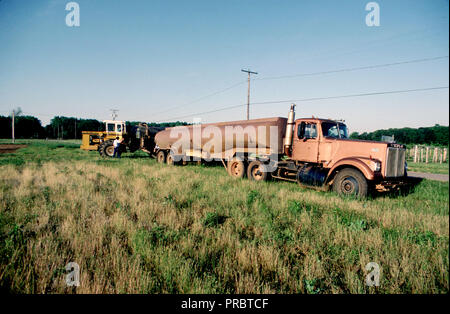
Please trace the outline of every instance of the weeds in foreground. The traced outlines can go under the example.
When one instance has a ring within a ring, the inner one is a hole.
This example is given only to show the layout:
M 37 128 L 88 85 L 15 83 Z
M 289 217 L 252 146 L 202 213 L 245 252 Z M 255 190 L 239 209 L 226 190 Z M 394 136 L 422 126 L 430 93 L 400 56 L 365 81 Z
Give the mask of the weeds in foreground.
M 449 204 L 448 183 L 423 180 L 410 194 L 375 197 L 369 200 L 345 199 L 336 195 L 302 188 L 287 182 L 253 182 L 246 180 L 232 180 L 221 167 L 170 167 L 146 158 L 128 158 L 126 153 L 121 160 L 101 159 L 96 152 L 82 152 L 76 144 L 56 144 L 37 143 L 11 154 L 0 155 L 0 286 L 3 291 L 23 293 L 73 293 L 65 284 L 65 264 L 76 261 L 81 267 L 79 293 L 417 293 L 449 293 Z M 365 286 L 365 264 L 376 261 L 381 267 L 380 287 L 374 291 Z

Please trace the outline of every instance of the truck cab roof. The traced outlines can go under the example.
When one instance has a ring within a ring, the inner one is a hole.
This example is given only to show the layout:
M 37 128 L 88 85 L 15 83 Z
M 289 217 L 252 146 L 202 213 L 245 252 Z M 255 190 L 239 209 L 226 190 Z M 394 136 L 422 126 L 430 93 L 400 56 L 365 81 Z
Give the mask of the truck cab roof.
M 125 121 L 113 120 L 103 120 L 103 123 L 107 123 L 120 124 L 125 124 Z
M 310 118 L 300 118 L 296 119 L 296 121 L 300 120 L 304 121 L 317 122 L 322 122 L 337 123 L 341 123 L 345 124 L 345 122 L 343 121 L 328 119 L 312 117 L 308 117 Z

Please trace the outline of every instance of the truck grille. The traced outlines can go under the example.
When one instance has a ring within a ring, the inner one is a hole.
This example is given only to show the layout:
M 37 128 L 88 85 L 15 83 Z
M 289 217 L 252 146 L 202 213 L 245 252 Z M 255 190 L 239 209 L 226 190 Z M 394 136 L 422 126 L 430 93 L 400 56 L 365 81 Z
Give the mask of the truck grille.
M 388 147 L 387 149 L 387 153 L 385 173 L 385 177 L 399 177 L 404 176 L 405 164 L 405 151 L 407 151 L 403 148 L 398 148 Z

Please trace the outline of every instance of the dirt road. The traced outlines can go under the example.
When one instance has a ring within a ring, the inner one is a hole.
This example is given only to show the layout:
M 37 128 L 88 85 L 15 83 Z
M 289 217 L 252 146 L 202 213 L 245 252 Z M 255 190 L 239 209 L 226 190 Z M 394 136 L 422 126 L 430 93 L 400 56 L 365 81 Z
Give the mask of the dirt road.
M 434 174 L 430 173 L 414 172 L 409 172 L 408 170 L 408 176 L 420 178 L 424 178 L 426 179 L 439 181 L 448 182 L 449 180 L 449 174 Z
M 3 153 L 12 153 L 16 151 L 17 149 L 22 148 L 27 146 L 28 145 L 18 144 L 0 144 L 0 154 Z

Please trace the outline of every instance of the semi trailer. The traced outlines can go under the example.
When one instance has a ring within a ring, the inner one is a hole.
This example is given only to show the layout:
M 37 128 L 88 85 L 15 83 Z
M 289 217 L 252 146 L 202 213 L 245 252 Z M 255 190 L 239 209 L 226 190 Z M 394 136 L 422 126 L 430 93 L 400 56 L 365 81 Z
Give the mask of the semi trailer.
M 154 153 L 158 161 L 170 164 L 207 161 L 220 160 L 231 177 L 262 181 L 271 178 L 296 182 L 300 185 L 328 190 L 332 189 L 340 194 L 365 197 L 370 189 L 387 190 L 399 187 L 407 183 L 407 166 L 405 160 L 406 145 L 394 143 L 349 139 L 347 127 L 343 121 L 315 118 L 316 117 L 295 119 L 295 105 L 292 104 L 287 118 L 279 117 L 166 128 L 155 135 Z

